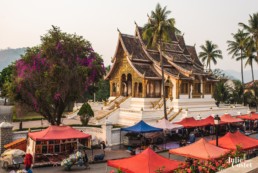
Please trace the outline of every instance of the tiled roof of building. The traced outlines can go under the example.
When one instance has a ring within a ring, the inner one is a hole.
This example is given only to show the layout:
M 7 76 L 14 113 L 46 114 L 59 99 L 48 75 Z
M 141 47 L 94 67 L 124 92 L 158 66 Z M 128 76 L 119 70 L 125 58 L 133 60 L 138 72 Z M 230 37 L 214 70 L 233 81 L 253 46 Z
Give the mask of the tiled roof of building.
M 208 73 L 204 72 L 203 66 L 198 57 L 194 46 L 186 46 L 183 36 L 177 35 L 171 32 L 170 35 L 171 41 L 163 43 L 163 49 L 162 53 L 165 70 L 165 72 L 174 76 L 188 78 L 193 80 L 193 75 L 204 75 L 208 76 Z M 142 38 L 142 34 L 143 28 L 136 26 L 136 31 L 135 36 L 123 34 L 120 34 L 120 39 L 122 46 L 124 50 L 127 54 L 128 59 L 135 70 L 136 69 L 140 73 L 146 78 L 150 77 L 155 78 L 160 78 L 159 74 L 154 67 L 160 66 L 160 55 L 158 49 L 152 48 L 147 48 L 147 43 Z
M 123 41 L 124 44 L 128 52 L 132 57 L 135 60 L 143 60 L 150 61 L 148 57 L 147 59 L 147 55 L 144 52 L 138 39 L 135 38 L 135 37 L 122 34 L 121 34 Z
M 247 83 L 243 84 L 245 85 L 245 88 L 252 88 L 254 85 L 254 83 L 258 86 L 258 80 L 254 80 L 254 81 L 255 82 L 251 81 Z
M 190 53 L 192 59 L 197 65 L 202 66 L 203 66 L 198 57 L 194 46 L 186 46 L 187 51 Z
M 160 78 L 161 80 L 161 76 L 158 73 L 151 65 L 152 64 L 136 63 L 134 62 L 132 63 L 133 65 L 137 70 L 139 72 L 146 78 Z

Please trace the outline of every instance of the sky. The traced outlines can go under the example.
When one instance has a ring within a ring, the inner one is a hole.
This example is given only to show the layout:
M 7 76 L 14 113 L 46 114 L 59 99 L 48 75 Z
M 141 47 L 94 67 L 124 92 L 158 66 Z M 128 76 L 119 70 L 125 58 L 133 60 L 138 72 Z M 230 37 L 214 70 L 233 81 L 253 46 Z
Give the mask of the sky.
M 219 68 L 225 70 L 235 70 L 240 71 L 240 62 L 235 62 L 227 52 L 227 45 L 226 41 L 232 39 L 231 33 L 236 33 L 239 22 L 247 23 L 250 14 L 258 12 L 258 5 L 257 0 L 174 0 L 96 0 L 92 1 L 82 0 L 78 0 L 74 1 L 70 0 L 0 0 L 0 49 L 8 48 L 31 47 L 40 44 L 40 36 L 44 35 L 53 25 L 60 27 L 62 31 L 69 33 L 75 33 L 82 36 L 87 40 L 91 42 L 95 51 L 102 55 L 105 65 L 111 65 L 111 56 L 114 56 L 118 38 L 117 27 L 123 33 L 133 35 L 135 30 L 135 21 L 139 26 L 143 26 L 147 21 L 147 15 L 153 10 L 158 2 L 172 12 L 169 17 L 175 18 L 176 22 L 176 26 L 183 34 L 187 45 L 196 45 L 197 53 L 200 51 L 200 45 L 204 44 L 206 40 L 210 40 L 219 46 L 223 53 L 223 60 L 219 60 L 216 66 L 212 65 L 212 68 Z M 258 70 L 258 65 L 255 65 L 254 69 Z M 245 69 L 249 70 L 250 66 Z

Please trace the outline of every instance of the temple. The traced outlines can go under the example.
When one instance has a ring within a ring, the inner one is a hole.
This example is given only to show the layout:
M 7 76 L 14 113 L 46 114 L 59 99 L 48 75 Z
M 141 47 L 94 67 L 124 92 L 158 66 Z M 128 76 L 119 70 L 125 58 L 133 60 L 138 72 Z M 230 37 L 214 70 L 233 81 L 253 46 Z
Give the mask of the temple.
M 130 35 L 124 34 L 119 31 L 118 41 L 114 56 L 112 59 L 112 66 L 105 79 L 110 81 L 110 96 L 109 101 L 103 109 L 110 112 L 104 113 L 98 119 L 107 118 L 116 123 L 126 125 L 131 125 L 141 120 L 150 121 L 159 119 L 164 116 L 162 111 L 163 107 L 162 96 L 165 95 L 166 99 L 167 111 L 169 119 L 172 120 L 179 116 L 185 114 L 190 109 L 196 115 L 195 111 L 199 110 L 199 114 L 211 114 L 207 112 L 216 106 L 212 95 L 214 86 L 217 81 L 210 73 L 205 71 L 203 65 L 200 61 L 197 55 L 195 46 L 190 46 L 185 44 L 184 37 L 171 32 L 169 36 L 171 41 L 167 42 L 162 42 L 162 56 L 164 64 L 165 93 L 162 92 L 161 61 L 158 49 L 147 47 L 147 43 L 142 38 L 143 29 L 136 24 L 135 35 Z
M 159 98 L 163 95 L 161 87 L 161 72 L 159 51 L 156 49 L 151 49 L 147 48 L 146 43 L 142 38 L 142 29 L 136 25 L 135 35 L 127 35 L 119 32 L 119 37 L 115 54 L 112 61 L 113 65 L 110 71 L 106 77 L 110 82 L 110 96 L 128 96 L 142 98 Z M 163 48 L 162 55 L 164 62 L 165 84 L 165 92 L 164 94 L 166 98 L 174 99 L 187 98 L 211 98 L 213 86 L 216 81 L 209 73 L 205 72 L 202 64 L 197 56 L 196 51 L 194 46 L 189 46 L 185 44 L 183 36 L 175 34 L 171 32 L 171 42 L 163 42 Z

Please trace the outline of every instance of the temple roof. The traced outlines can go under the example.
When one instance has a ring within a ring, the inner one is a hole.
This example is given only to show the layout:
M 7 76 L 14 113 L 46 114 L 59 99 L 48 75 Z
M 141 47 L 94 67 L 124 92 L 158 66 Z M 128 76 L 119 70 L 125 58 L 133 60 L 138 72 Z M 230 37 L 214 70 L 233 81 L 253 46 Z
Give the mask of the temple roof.
M 179 78 L 193 80 L 195 75 L 210 76 L 207 72 L 204 71 L 203 66 L 198 57 L 194 46 L 190 46 L 186 45 L 184 39 L 182 35 L 176 35 L 172 32 L 170 33 L 171 41 L 167 42 L 163 42 L 162 55 L 163 60 L 164 64 L 164 69 L 165 74 L 169 75 L 175 78 Z M 122 48 L 126 55 L 127 59 L 129 63 L 136 72 L 141 76 L 145 78 L 150 78 L 161 79 L 160 55 L 158 49 L 152 48 L 147 47 L 147 42 L 142 39 L 142 28 L 136 25 L 135 35 L 121 34 L 119 31 L 119 41 L 122 46 L 118 46 L 117 49 Z M 109 73 L 106 77 L 107 78 L 110 76 L 114 68 L 112 67 Z M 115 62 L 118 57 L 117 50 L 114 58 Z M 117 63 L 114 62 L 113 66 Z

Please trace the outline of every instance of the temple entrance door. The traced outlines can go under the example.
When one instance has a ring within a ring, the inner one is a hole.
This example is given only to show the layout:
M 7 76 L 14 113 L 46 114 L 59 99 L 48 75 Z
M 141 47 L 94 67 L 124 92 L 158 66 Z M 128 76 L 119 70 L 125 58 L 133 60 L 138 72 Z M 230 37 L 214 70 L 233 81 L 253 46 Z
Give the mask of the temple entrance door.
M 165 86 L 165 97 L 168 98 L 169 96 L 169 91 L 170 87 L 169 86 Z
M 122 74 L 121 79 L 121 95 L 123 96 L 127 96 L 127 86 L 126 75 L 124 74 Z
M 127 76 L 127 94 L 125 95 L 129 96 L 132 96 L 132 75 L 129 73 Z
M 127 73 L 127 77 L 125 74 L 122 74 L 121 79 L 121 95 L 126 97 L 128 96 L 132 96 L 132 75 L 129 73 L 128 75 Z
M 172 97 L 172 93 L 171 95 L 172 91 L 172 82 L 171 84 L 170 80 L 167 80 L 165 83 L 165 94 L 164 94 L 166 98 Z

